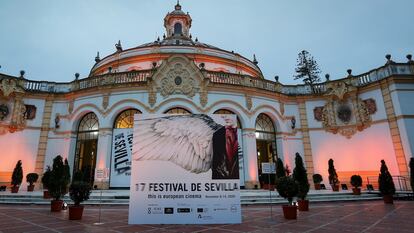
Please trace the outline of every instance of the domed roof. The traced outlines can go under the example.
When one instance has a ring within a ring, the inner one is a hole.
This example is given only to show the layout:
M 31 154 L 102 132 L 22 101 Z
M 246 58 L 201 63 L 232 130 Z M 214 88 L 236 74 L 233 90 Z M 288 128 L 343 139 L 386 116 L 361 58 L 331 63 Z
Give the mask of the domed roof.
M 206 70 L 248 75 L 259 78 L 264 78 L 258 65 L 256 60 L 252 61 L 232 51 L 230 52 L 208 44 L 200 42 L 197 38 L 193 40 L 190 31 L 192 19 L 188 13 L 184 13 L 181 9 L 181 6 L 178 1 L 173 11 L 167 14 L 164 19 L 164 25 L 166 32 L 162 39 L 158 38 L 152 42 L 143 44 L 129 49 L 123 50 L 120 41 L 115 46 L 117 51 L 101 60 L 98 55 L 95 60 L 96 64 L 92 67 L 90 76 L 97 75 L 109 72 L 123 72 L 133 70 L 140 70 L 151 69 L 154 63 L 159 64 L 171 54 L 182 54 L 190 56 L 193 61 L 198 65 L 202 63 Z

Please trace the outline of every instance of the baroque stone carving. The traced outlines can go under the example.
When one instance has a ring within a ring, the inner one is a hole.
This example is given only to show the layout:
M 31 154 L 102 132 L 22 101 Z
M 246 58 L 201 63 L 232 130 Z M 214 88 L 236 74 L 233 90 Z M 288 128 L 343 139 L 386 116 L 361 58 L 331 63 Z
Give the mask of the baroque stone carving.
M 169 71 L 166 76 L 162 78 L 160 82 L 161 84 L 161 90 L 160 92 L 163 97 L 167 97 L 173 94 L 183 94 L 191 98 L 195 95 L 195 81 L 193 77 L 191 77 L 190 73 L 185 69 L 181 63 L 176 63 Z
M 9 109 L 7 105 L 5 104 L 1 104 L 0 107 L 0 121 L 3 121 L 9 114 Z
M 363 100 L 363 101 L 365 104 L 369 112 L 369 114 L 374 114 L 377 110 L 376 103 L 374 99 L 370 98 L 370 99 Z
M 108 107 L 109 101 L 109 94 L 104 94 L 103 97 L 102 104 L 102 108 L 105 109 Z
M 9 132 L 13 133 L 14 132 L 19 131 L 24 129 L 26 125 L 26 120 L 25 116 L 26 108 L 24 104 L 21 96 L 17 96 L 14 102 L 13 112 L 12 119 L 9 126 Z
M 0 85 L 0 90 L 1 90 L 4 97 L 8 97 L 13 93 L 24 93 L 24 91 L 18 84 L 16 80 L 12 79 L 8 79 L 4 78 L 6 79 L 2 79 Z
M 252 100 L 251 96 L 247 95 L 245 96 L 246 100 L 246 106 L 248 110 L 251 110 L 252 108 Z
M 313 109 L 314 115 L 314 119 L 318 121 L 322 121 L 323 113 L 323 111 L 324 107 L 316 107 Z
M 30 120 L 34 119 L 36 115 L 36 111 L 37 109 L 35 105 L 25 105 L 25 111 L 24 115 L 25 119 Z
M 335 82 L 328 82 L 326 85 L 327 92 L 326 92 L 325 96 L 330 96 L 332 99 L 336 98 L 340 100 L 343 100 L 346 94 L 348 94 L 348 93 L 356 90 L 356 88 L 350 85 L 348 85 L 343 81 L 337 81 Z

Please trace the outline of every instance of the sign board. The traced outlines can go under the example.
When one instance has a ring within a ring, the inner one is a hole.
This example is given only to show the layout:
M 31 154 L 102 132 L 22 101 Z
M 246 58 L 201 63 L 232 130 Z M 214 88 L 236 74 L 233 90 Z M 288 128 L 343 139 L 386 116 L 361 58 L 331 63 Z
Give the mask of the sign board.
M 111 163 L 110 187 L 129 187 L 130 183 L 131 167 L 132 143 L 133 137 L 133 129 L 127 128 L 117 128 L 113 130 L 112 152 Z
M 276 174 L 276 168 L 275 163 L 261 163 L 262 167 L 262 174 Z
M 202 114 L 186 115 L 149 115 L 135 114 L 129 212 L 129 224 L 212 224 L 241 223 L 241 212 L 239 182 L 239 169 L 236 119 L 235 115 L 206 115 Z
M 108 168 L 104 168 L 102 169 L 95 169 L 95 181 L 101 182 L 103 181 L 107 181 L 109 178 L 109 170 Z

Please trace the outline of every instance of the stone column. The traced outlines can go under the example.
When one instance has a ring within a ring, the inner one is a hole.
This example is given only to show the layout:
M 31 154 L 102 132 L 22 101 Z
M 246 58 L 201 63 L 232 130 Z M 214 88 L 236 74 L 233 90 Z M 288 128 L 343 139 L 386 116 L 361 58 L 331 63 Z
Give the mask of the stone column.
M 111 154 L 112 136 L 112 129 L 107 128 L 103 129 L 99 129 L 98 144 L 97 153 L 96 164 L 95 173 L 97 169 L 106 169 L 104 168 L 110 169 L 110 158 Z M 94 185 L 98 185 L 98 188 L 108 189 L 109 187 L 109 180 L 101 182 L 94 181 Z
M 255 129 L 242 129 L 243 145 L 244 162 L 245 170 L 245 185 L 246 189 L 254 189 L 255 187 L 259 188 L 258 174 L 257 157 L 256 139 L 255 134 Z

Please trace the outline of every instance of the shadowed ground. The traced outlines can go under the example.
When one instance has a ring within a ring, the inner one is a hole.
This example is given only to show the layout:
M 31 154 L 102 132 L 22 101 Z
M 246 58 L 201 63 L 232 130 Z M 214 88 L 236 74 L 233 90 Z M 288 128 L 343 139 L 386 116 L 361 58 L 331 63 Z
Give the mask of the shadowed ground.
M 101 233 L 108 232 L 320 232 L 376 232 L 414 232 L 412 224 L 414 220 L 414 201 L 395 201 L 395 205 L 386 205 L 381 201 L 360 201 L 353 202 L 311 203 L 310 212 L 300 212 L 297 220 L 284 220 L 280 205 L 273 205 L 273 216 L 270 220 L 270 206 L 242 206 L 243 223 L 232 225 L 127 225 L 128 211 L 128 206 L 102 206 L 101 221 L 105 224 L 97 226 L 92 224 L 98 222 L 99 206 L 86 206 L 82 221 L 68 221 L 68 209 L 58 213 L 51 213 L 49 207 L 44 205 L 0 205 L 0 232 L 97 232 Z

